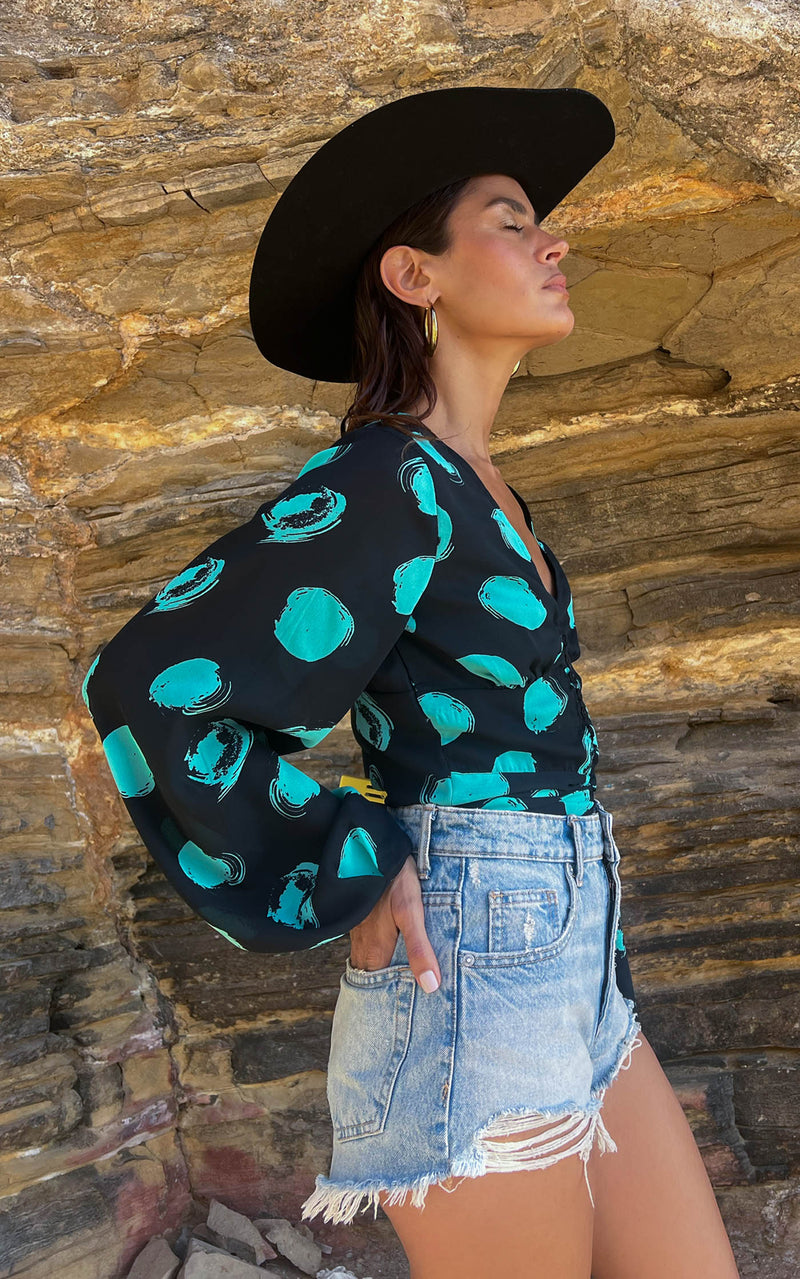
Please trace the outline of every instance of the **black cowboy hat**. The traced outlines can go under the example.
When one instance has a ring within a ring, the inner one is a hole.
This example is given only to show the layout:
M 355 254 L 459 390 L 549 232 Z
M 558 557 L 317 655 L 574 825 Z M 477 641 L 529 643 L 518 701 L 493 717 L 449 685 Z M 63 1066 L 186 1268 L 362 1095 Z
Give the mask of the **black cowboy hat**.
M 250 277 L 249 310 L 252 331 L 259 350 L 272 364 L 311 379 L 347 383 L 358 381 L 354 361 L 354 293 L 359 270 L 367 252 L 397 216 L 435 190 L 459 179 L 486 173 L 505 173 L 520 182 L 541 221 L 583 178 L 613 146 L 616 130 L 609 110 L 594 93 L 576 88 L 545 89 L 479 86 L 430 90 L 393 100 L 356 119 L 324 143 L 291 180 L 276 203 L 260 236 Z

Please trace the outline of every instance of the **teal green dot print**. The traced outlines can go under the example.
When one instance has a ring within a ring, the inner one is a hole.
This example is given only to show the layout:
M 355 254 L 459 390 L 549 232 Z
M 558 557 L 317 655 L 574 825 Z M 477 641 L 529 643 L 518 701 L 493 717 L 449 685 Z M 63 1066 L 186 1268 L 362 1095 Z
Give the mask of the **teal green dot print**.
M 453 741 L 462 734 L 474 731 L 475 725 L 475 718 L 473 713 L 463 701 L 450 694 L 443 692 L 433 691 L 419 695 L 418 702 L 426 717 L 439 736 L 440 742 L 444 745 Z
M 205 853 L 194 841 L 187 841 L 179 851 L 178 861 L 182 871 L 192 882 L 204 888 L 216 888 L 223 884 L 240 884 L 245 876 L 245 864 L 242 858 L 235 854 L 227 854 L 222 857 L 215 857 Z
M 268 790 L 269 801 L 274 810 L 289 821 L 303 816 L 307 811 L 309 803 L 321 793 L 321 786 L 312 778 L 282 759 L 278 758 L 276 775 L 270 782 Z
M 277 883 L 265 912 L 266 916 L 277 923 L 296 929 L 319 929 L 319 920 L 311 900 L 316 884 L 319 867 L 318 863 L 304 862 L 295 867 L 292 871 L 280 878 Z
M 347 503 L 344 494 L 322 485 L 318 490 L 308 493 L 298 493 L 276 501 L 261 517 L 266 534 L 262 542 L 290 543 L 308 541 L 329 532 L 341 523 L 345 513 Z
M 507 659 L 497 654 L 473 653 L 457 658 L 458 663 L 471 673 L 477 675 L 498 687 L 509 688 L 520 688 L 526 684 L 526 676 Z
M 161 671 L 150 684 L 149 695 L 153 702 L 162 709 L 179 710 L 188 715 L 205 713 L 217 709 L 231 697 L 232 681 L 223 678 L 218 663 L 205 657 L 194 657 L 174 664 Z
M 105 756 L 115 784 L 121 796 L 128 798 L 134 798 L 147 795 L 154 789 L 155 779 L 146 759 L 127 724 L 123 724 L 104 738 L 102 744 Z
M 286 651 L 299 660 L 310 663 L 327 658 L 343 645 L 349 644 L 355 632 L 355 621 L 350 611 L 337 596 L 324 587 L 301 586 L 291 591 L 274 627 L 275 636 Z
M 376 845 L 371 835 L 365 828 L 358 826 L 348 832 L 342 847 L 337 876 L 344 878 L 363 876 L 381 876 L 382 874 L 378 865 Z
M 147 613 L 155 613 L 172 611 L 190 605 L 214 588 L 219 580 L 224 568 L 224 560 L 216 557 L 208 557 L 195 566 L 187 568 L 168 582 L 156 595 Z
M 528 583 L 521 577 L 498 575 L 486 579 L 481 585 L 478 592 L 478 600 L 493 616 L 505 619 L 528 630 L 537 629 L 547 618 L 547 609 Z
M 523 696 L 524 722 L 532 732 L 542 732 L 553 724 L 568 703 L 568 697 L 564 691 L 544 676 L 530 683 Z
M 209 723 L 186 752 L 185 759 L 188 777 L 204 785 L 218 787 L 218 799 L 222 799 L 236 783 L 253 743 L 254 735 L 249 727 L 233 719 L 225 719 Z
M 393 725 L 390 715 L 384 709 L 380 707 L 375 699 L 365 692 L 360 695 L 354 706 L 356 731 L 370 742 L 373 748 L 379 751 L 385 751 L 391 742 Z
M 532 562 L 532 557 L 527 546 L 502 509 L 498 507 L 492 512 L 492 517 L 498 525 L 501 535 L 508 546 L 527 561 Z

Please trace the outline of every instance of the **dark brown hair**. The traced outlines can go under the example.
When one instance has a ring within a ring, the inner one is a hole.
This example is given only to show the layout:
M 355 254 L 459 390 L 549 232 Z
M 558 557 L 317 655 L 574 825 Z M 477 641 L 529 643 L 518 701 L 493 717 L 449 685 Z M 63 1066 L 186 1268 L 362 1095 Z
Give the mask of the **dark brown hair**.
M 370 421 L 386 421 L 410 437 L 414 429 L 425 428 L 420 418 L 431 412 L 437 400 L 435 384 L 431 376 L 422 322 L 425 311 L 404 302 L 385 286 L 380 274 L 380 262 L 387 249 L 395 245 L 406 244 L 438 256 L 450 247 L 453 239 L 446 220 L 471 177 L 466 177 L 436 190 L 402 213 L 382 234 L 363 261 L 357 284 L 355 298 L 355 335 L 356 365 L 359 375 L 354 399 L 341 422 L 341 437 Z M 423 396 L 428 405 L 419 417 L 411 413 L 411 407 Z

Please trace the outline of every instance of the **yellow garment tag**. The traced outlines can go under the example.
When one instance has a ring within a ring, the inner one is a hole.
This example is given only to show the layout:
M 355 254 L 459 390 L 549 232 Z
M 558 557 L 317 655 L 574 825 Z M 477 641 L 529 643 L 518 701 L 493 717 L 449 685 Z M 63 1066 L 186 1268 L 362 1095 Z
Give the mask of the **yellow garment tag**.
M 356 789 L 369 800 L 374 802 L 385 803 L 387 792 L 372 786 L 368 779 L 361 777 L 357 777 L 346 775 L 342 775 L 339 780 L 339 786 L 350 786 Z

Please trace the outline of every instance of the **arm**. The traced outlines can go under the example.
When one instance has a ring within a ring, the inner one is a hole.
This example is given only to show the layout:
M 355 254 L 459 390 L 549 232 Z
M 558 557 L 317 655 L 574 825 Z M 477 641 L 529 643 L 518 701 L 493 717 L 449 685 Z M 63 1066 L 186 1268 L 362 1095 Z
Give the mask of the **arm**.
M 376 432 L 339 443 L 311 457 L 289 488 L 209 546 L 159 591 L 103 648 L 86 675 L 83 692 L 116 786 L 143 841 L 173 886 L 199 916 L 243 949 L 265 952 L 302 950 L 343 935 L 365 918 L 413 850 L 408 836 L 383 806 L 350 789 L 328 790 L 280 757 L 319 743 L 347 712 L 395 644 L 431 578 L 438 544 L 435 491 L 422 451 L 395 433 Z

